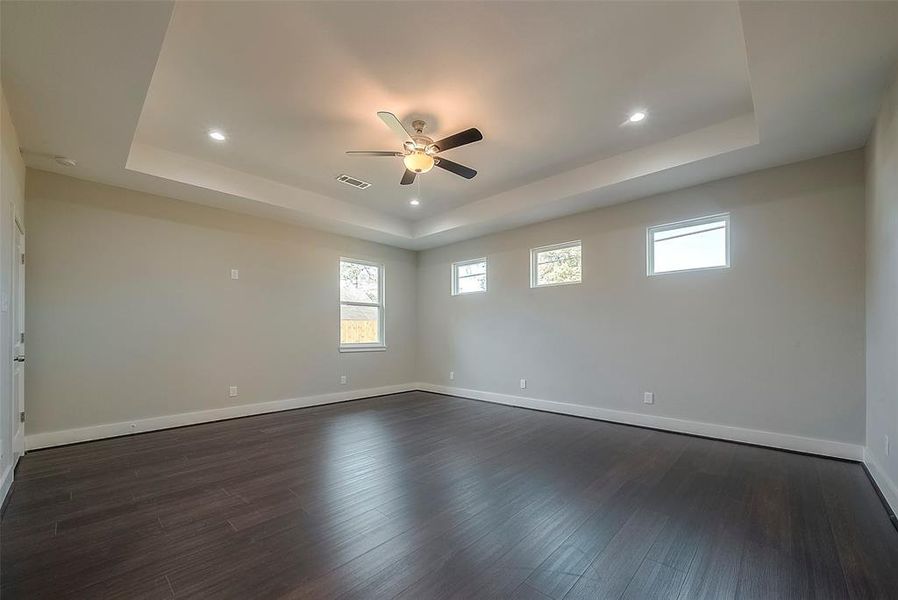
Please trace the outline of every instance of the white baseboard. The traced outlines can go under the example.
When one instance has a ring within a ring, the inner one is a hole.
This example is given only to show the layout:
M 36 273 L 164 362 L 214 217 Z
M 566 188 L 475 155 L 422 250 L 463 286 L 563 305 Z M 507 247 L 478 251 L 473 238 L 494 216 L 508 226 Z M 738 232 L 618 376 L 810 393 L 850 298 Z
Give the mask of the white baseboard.
M 0 506 L 2 506 L 6 499 L 12 487 L 14 473 L 15 463 L 13 462 L 5 469 L 0 480 Z
M 232 418 L 301 408 L 415 390 L 434 392 L 506 405 L 690 434 L 855 460 L 864 460 L 863 446 L 828 440 L 694 421 L 533 398 L 424 383 L 410 383 L 397 385 L 363 389 L 252 404 L 248 404 L 72 429 L 26 435 L 26 448 L 30 450 L 214 421 Z M 890 492 L 894 492 L 894 486 L 885 477 L 886 485 L 879 484 L 884 489 L 891 484 Z M 876 467 L 879 474 L 884 472 Z
M 27 435 L 25 441 L 26 449 L 30 450 L 151 431 L 253 415 L 308 407 L 409 391 L 417 389 L 417 383 L 404 384 L 355 390 L 250 404 L 245 404 L 213 409 L 147 418 L 130 421 L 98 425 L 80 428 L 38 433 Z
M 777 448 L 859 461 L 864 457 L 863 446 L 841 442 L 745 428 L 645 414 L 504 394 L 444 386 L 426 383 L 417 383 L 420 390 L 452 395 L 500 404 L 619 423 L 646 427 Z
M 864 463 L 886 500 L 894 514 L 898 515 L 898 485 L 890 478 L 885 470 L 879 464 L 871 452 L 865 451 Z

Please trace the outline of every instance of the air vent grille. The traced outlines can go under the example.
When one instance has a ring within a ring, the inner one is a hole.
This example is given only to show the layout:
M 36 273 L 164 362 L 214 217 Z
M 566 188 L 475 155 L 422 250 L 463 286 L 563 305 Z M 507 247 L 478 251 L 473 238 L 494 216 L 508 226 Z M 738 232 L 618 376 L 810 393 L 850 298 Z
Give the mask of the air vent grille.
M 363 181 L 345 174 L 342 174 L 338 176 L 337 175 L 336 180 L 340 182 L 351 186 L 360 189 L 366 189 L 372 185 L 371 183 Z

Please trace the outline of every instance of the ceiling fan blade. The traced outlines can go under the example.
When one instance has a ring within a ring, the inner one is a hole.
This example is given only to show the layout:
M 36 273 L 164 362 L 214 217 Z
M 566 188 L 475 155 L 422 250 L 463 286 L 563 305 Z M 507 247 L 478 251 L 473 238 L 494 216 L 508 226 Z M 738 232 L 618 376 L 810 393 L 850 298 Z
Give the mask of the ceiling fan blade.
M 401 185 L 409 185 L 413 183 L 416 177 L 416 173 L 407 169 L 406 170 L 400 182 Z
M 377 114 L 384 123 L 399 136 L 402 142 L 412 141 L 410 133 L 405 128 L 397 117 L 392 113 L 384 111 L 377 112 Z
M 345 153 L 349 155 L 364 156 L 401 156 L 404 154 L 400 152 L 390 151 L 348 151 Z
M 441 157 L 436 157 L 435 162 L 435 166 L 442 168 L 463 177 L 467 179 L 472 179 L 477 175 L 477 171 L 466 166 L 462 165 Z
M 470 128 L 470 129 L 460 132 L 437 141 L 433 145 L 437 147 L 439 152 L 445 151 L 449 149 L 479 141 L 483 139 L 482 133 L 477 128 Z

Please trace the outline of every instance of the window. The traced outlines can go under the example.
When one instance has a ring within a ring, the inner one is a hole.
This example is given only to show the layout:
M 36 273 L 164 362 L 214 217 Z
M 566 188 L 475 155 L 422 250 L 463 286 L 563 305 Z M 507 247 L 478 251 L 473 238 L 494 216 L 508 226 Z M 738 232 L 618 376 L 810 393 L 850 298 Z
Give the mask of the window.
M 481 292 L 487 291 L 487 258 L 480 258 L 471 260 L 458 262 L 452 264 L 452 284 L 451 289 L 453 295 L 457 295 Z
M 384 337 L 384 270 L 382 265 L 359 260 L 342 258 L 340 262 L 340 351 L 381 350 L 385 348 Z
M 729 267 L 729 214 L 720 214 L 706 217 L 651 227 L 647 231 L 647 274 L 652 275 L 669 272 L 685 271 Z
M 538 287 L 581 283 L 581 240 L 569 242 L 531 249 L 531 287 Z

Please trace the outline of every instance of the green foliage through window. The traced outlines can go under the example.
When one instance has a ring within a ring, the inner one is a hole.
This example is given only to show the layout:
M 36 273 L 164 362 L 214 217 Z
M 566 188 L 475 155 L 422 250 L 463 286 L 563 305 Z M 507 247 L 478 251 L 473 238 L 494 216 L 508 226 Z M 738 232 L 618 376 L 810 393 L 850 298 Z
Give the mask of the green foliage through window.
M 582 266 L 581 261 L 581 243 L 577 241 L 559 245 L 533 249 L 531 253 L 532 261 L 532 283 L 534 287 L 580 282 Z

